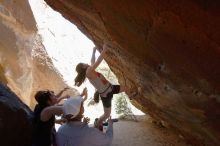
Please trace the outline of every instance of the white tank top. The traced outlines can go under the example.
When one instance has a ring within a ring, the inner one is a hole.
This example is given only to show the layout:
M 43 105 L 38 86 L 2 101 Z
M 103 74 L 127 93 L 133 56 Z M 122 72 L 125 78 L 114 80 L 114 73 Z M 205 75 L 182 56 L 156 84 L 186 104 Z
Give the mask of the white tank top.
M 92 80 L 93 79 L 89 79 L 90 83 L 97 89 L 99 93 L 102 93 L 106 91 L 110 86 L 111 85 L 108 80 L 106 80 L 104 76 L 101 74 L 97 72 L 96 73 L 96 78 Z

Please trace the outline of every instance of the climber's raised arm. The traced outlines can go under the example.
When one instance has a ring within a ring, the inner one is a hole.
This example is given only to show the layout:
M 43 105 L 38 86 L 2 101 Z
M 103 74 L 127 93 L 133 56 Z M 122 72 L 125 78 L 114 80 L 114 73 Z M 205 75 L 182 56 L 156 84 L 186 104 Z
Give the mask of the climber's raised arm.
M 107 50 L 107 47 L 104 43 L 103 48 L 103 49 L 100 55 L 97 59 L 94 64 L 91 64 L 91 66 L 89 68 L 94 70 L 99 66 L 103 59 L 103 57 L 104 57 Z
M 97 50 L 96 45 L 93 49 L 93 51 L 91 59 L 91 64 L 92 66 L 95 62 L 96 57 L 95 59 L 96 48 Z

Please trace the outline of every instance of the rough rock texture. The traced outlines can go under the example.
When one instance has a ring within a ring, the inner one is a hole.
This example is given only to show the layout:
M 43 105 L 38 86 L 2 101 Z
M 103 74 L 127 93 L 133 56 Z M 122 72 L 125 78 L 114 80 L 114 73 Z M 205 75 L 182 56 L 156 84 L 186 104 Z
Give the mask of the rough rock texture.
M 51 60 L 48 56 L 43 45 L 40 37 L 37 33 L 37 29 L 35 20 L 32 13 L 28 0 L 1 0 L 0 3 L 0 78 L 2 82 L 8 84 L 11 88 L 25 103 L 33 108 L 35 104 L 34 95 L 37 90 L 48 89 L 54 90 L 56 92 L 62 89 L 66 86 L 62 79 L 62 77 L 56 70 L 53 65 Z
M 0 132 L 1 142 L 0 142 L 2 146 L 30 146 L 31 144 L 32 129 L 32 125 L 31 123 L 33 115 L 31 110 L 21 101 L 17 95 L 13 92 L 5 85 L 1 82 L 0 83 Z
M 101 47 L 104 41 L 110 41 L 112 46 L 106 59 L 111 68 L 116 74 L 121 84 L 130 87 L 142 87 L 142 94 L 134 100 L 134 104 L 143 111 L 150 114 L 154 118 L 167 124 L 185 137 L 190 142 L 194 145 L 220 145 L 220 66 L 220 1 L 216 0 L 211 1 L 203 0 L 140 0 L 136 1 L 128 0 L 73 0 L 44 0 L 51 6 L 65 17 L 71 21 L 99 47 Z

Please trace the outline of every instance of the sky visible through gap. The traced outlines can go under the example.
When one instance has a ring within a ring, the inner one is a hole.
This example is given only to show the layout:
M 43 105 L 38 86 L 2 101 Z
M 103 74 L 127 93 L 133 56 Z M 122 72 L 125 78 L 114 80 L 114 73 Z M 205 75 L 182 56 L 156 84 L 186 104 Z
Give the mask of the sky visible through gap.
M 48 54 L 51 58 L 54 65 L 61 74 L 64 80 L 68 85 L 77 89 L 81 92 L 84 87 L 88 87 L 88 99 L 92 98 L 94 91 L 94 89 L 87 80 L 81 87 L 74 87 L 74 77 L 76 76 L 75 67 L 79 62 L 90 63 L 91 56 L 92 52 L 92 49 L 94 46 L 93 42 L 88 39 L 85 35 L 80 32 L 76 26 L 64 18 L 63 18 L 61 14 L 57 12 L 52 9 L 42 0 L 29 0 L 35 19 L 37 23 L 38 32 L 41 36 L 43 41 L 43 45 L 44 45 Z M 87 106 L 89 99 L 85 104 L 85 116 L 91 117 L 91 123 L 96 118 L 100 116 L 103 112 L 102 104 L 100 103 L 94 106 Z M 112 108 L 112 117 L 114 118 L 118 116 L 115 111 L 115 97 L 112 103 L 113 107 Z M 143 115 L 143 113 L 135 108 L 130 104 L 131 108 L 135 115 Z M 116 84 L 118 83 L 116 77 L 111 82 Z M 101 66 L 108 67 L 106 63 L 102 63 Z M 96 57 L 98 57 L 99 53 L 96 53 Z

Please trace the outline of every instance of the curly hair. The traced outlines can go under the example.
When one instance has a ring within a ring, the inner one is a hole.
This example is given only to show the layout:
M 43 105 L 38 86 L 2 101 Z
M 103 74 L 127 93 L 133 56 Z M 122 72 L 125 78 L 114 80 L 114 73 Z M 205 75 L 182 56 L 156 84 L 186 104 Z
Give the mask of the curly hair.
M 37 104 L 46 105 L 48 104 L 48 100 L 50 100 L 50 95 L 51 97 L 50 91 L 38 91 L 35 95 L 35 100 L 39 103 Z

